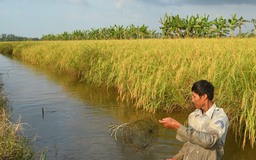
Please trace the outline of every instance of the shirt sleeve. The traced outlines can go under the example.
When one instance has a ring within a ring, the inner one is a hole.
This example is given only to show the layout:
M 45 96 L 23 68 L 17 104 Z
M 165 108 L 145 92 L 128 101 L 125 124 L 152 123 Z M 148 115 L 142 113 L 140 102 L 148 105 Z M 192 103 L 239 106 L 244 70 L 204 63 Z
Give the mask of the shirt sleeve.
M 188 128 L 182 125 L 182 127 L 181 125 L 177 131 L 177 134 L 182 137 L 188 141 L 194 144 L 196 144 L 204 148 L 210 148 L 216 143 L 219 138 L 218 134 L 215 132 L 208 133 L 202 132 L 197 131 L 192 128 L 193 127 L 188 127 Z
M 206 132 L 201 132 L 197 131 L 191 127 L 186 127 L 182 125 L 181 125 L 177 131 L 177 134 L 181 139 L 186 140 L 194 144 L 196 144 L 204 148 L 211 148 L 225 133 L 227 129 L 227 125 L 228 125 L 226 121 L 227 121 L 225 117 L 219 117 L 218 119 L 214 120 L 213 121 L 210 125 Z

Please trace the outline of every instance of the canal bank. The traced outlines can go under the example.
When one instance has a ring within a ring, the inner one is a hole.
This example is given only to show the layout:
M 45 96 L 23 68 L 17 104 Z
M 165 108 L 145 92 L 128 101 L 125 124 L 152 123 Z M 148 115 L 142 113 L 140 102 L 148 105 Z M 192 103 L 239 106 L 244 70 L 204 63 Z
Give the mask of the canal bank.
M 11 113 L 8 112 L 7 101 L 7 99 L 5 95 L 4 96 L 3 87 L 4 87 L 1 80 L 1 72 L 0 75 L 0 127 L 0 159 L 7 160 L 28 160 L 33 159 L 34 153 L 32 146 L 32 145 L 29 141 L 25 136 L 23 130 L 23 124 L 19 121 L 15 122 L 17 123 L 11 121 Z

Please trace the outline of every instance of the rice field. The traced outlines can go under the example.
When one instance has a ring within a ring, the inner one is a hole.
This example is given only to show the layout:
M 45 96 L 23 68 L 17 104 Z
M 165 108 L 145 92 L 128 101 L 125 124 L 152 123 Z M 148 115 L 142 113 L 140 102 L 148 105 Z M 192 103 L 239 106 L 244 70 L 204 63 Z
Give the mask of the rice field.
M 50 41 L 28 42 L 4 42 L 0 43 L 0 52 L 10 54 L 32 64 L 47 67 L 52 70 L 72 76 L 76 76 L 80 81 L 112 89 L 116 89 L 119 95 L 118 99 L 129 103 L 138 109 L 142 109 L 153 113 L 159 111 L 188 110 L 191 106 L 190 100 L 191 94 L 191 87 L 194 82 L 200 79 L 206 79 L 212 82 L 216 89 L 214 101 L 227 112 L 230 120 L 231 129 L 236 135 L 237 141 L 241 141 L 243 148 L 249 141 L 252 147 L 255 145 L 256 115 L 256 82 L 256 39 L 252 38 L 238 39 L 240 38 L 224 39 L 171 39 L 137 40 L 118 40 L 84 41 Z

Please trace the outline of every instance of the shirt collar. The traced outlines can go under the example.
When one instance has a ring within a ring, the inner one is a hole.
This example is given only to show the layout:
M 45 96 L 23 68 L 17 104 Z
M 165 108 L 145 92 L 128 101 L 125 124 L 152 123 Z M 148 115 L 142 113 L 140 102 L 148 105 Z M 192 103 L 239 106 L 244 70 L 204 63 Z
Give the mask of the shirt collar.
M 215 102 L 210 108 L 204 115 L 209 116 L 207 117 L 212 118 L 212 116 L 215 110 L 216 106 Z M 196 116 L 202 116 L 203 114 L 201 109 L 197 109 L 197 113 Z
M 210 118 L 212 118 L 212 116 L 215 110 L 216 106 L 215 102 L 205 114 L 206 115 Z

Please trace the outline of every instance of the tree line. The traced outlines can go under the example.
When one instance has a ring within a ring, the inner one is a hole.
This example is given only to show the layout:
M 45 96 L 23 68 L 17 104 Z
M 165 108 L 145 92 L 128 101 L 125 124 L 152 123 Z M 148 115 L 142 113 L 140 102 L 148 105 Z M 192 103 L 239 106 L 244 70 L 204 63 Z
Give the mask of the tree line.
M 242 16 L 238 18 L 236 14 L 232 15 L 230 19 L 226 19 L 221 16 L 210 21 L 209 15 L 199 16 L 201 15 L 192 16 L 183 18 L 178 15 L 174 15 L 166 13 L 163 18 L 160 18 L 160 33 L 155 30 L 148 29 L 148 26 L 143 25 L 141 26 L 137 26 L 131 25 L 127 27 L 115 25 L 108 28 L 104 27 L 104 28 L 93 29 L 84 31 L 78 30 L 71 32 L 72 33 L 65 32 L 61 34 L 54 35 L 54 34 L 43 35 L 42 40 L 90 40 L 113 39 L 133 39 L 156 38 L 203 38 L 210 38 L 233 37 L 251 37 L 256 36 L 256 19 L 246 20 Z M 248 23 L 252 23 L 254 27 L 251 31 L 247 32 L 242 32 L 242 27 Z M 235 35 L 235 32 L 238 28 L 238 34 Z
M 31 38 L 19 36 L 17 36 L 13 34 L 1 34 L 0 37 L 0 41 L 24 41 L 35 40 L 33 41 L 38 40 L 40 39 L 38 38 Z
M 59 34 L 54 35 L 54 34 L 43 35 L 41 40 L 98 40 L 119 39 L 139 39 L 154 38 L 158 38 L 162 36 L 154 30 L 150 30 L 148 27 L 144 25 L 140 26 L 136 26 L 132 24 L 132 25 L 125 27 L 122 25 L 116 25 L 108 27 L 99 28 L 95 29 L 93 28 L 89 30 L 76 30 L 70 33 L 66 32 Z
M 130 25 L 131 26 L 116 25 L 108 27 L 98 28 L 94 28 L 87 30 L 77 30 L 70 32 L 66 31 L 60 34 L 50 34 L 44 35 L 40 38 L 33 38 L 21 37 L 10 34 L 9 35 L 5 34 L 0 35 L 0 41 L 12 41 L 35 40 L 98 40 L 121 39 L 137 39 L 160 38 L 210 38 L 233 37 L 256 37 L 256 19 L 247 20 L 242 17 L 238 17 L 234 14 L 228 19 L 223 18 L 223 16 L 218 17 L 210 21 L 209 15 L 199 16 L 201 15 L 194 15 L 183 18 L 178 15 L 166 14 L 160 19 L 160 32 L 153 30 L 149 29 L 149 27 L 145 25 L 140 26 Z M 243 32 L 242 27 L 249 23 L 252 24 L 254 28 L 248 32 Z M 237 34 L 235 34 L 235 30 L 239 30 Z
M 160 18 L 160 22 L 162 26 L 160 28 L 162 32 L 162 35 L 166 38 L 174 38 L 197 37 L 202 37 L 209 38 L 213 37 L 217 38 L 230 36 L 231 37 L 235 37 L 235 30 L 238 29 L 238 33 L 237 36 L 240 37 L 249 37 L 256 36 L 256 19 L 247 20 L 242 17 L 237 18 L 237 15 L 235 14 L 229 19 L 225 19 L 221 16 L 212 20 L 209 19 L 209 15 L 199 16 L 199 15 L 182 18 L 178 15 L 169 15 L 166 13 L 163 18 Z M 242 30 L 242 26 L 246 26 L 246 23 L 252 23 L 254 27 L 250 32 L 243 33 Z

